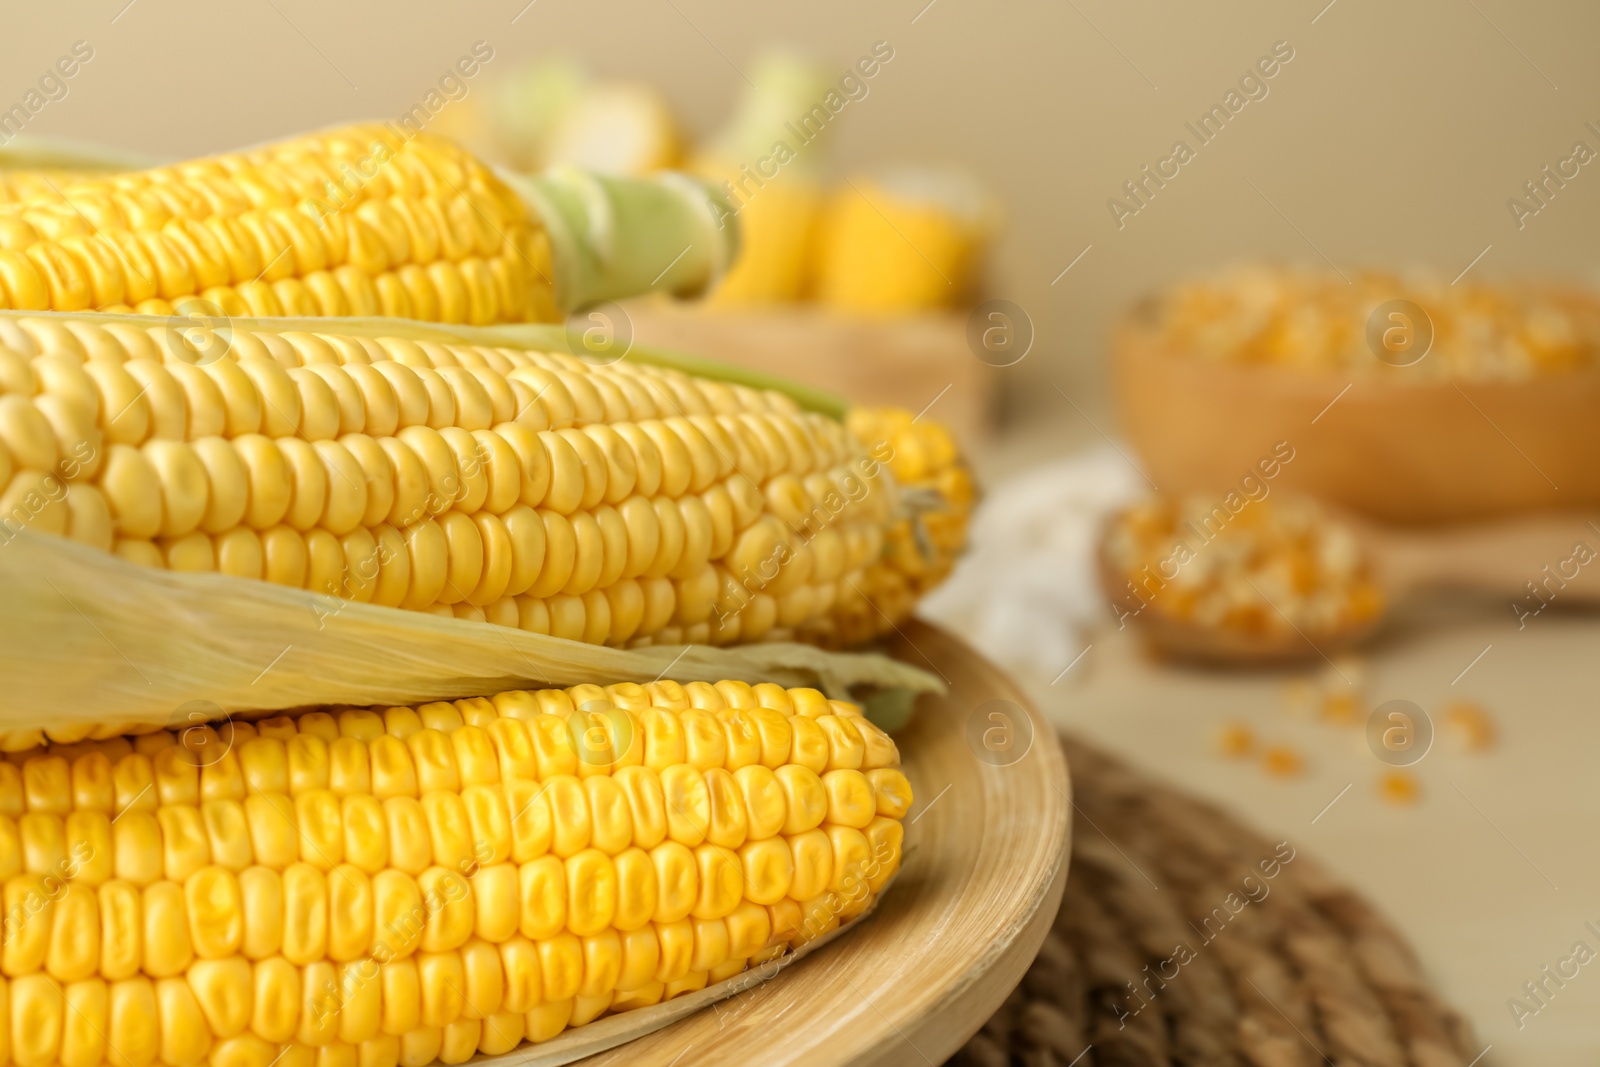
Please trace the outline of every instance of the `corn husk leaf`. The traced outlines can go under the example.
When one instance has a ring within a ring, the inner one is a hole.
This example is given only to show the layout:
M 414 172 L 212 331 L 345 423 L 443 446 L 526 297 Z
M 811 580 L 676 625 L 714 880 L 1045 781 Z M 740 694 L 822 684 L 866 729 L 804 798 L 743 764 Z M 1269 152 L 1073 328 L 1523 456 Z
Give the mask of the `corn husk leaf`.
M 0 146 L 0 170 L 34 170 L 84 172 L 108 172 L 140 170 L 162 165 L 162 160 L 145 154 L 77 140 L 22 134 Z
M 358 603 L 225 575 L 174 572 L 142 567 L 71 541 L 24 531 L 0 548 L 0 643 L 6 663 L 0 729 L 34 729 L 82 723 L 177 723 L 200 702 L 229 717 L 322 705 L 392 705 L 489 694 L 508 689 L 632 681 L 729 679 L 817 687 L 839 698 L 856 688 L 942 693 L 944 684 L 926 672 L 872 653 L 830 653 L 804 644 L 776 643 L 724 648 L 698 645 L 621 650 L 480 623 Z

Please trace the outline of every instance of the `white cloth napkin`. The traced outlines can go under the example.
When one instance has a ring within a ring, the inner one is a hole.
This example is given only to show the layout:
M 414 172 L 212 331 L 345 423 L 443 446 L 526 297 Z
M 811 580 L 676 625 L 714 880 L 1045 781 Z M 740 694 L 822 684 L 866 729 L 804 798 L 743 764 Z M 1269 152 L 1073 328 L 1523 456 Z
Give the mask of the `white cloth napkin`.
M 984 497 L 973 522 L 970 547 L 947 582 L 922 601 L 918 614 L 963 634 L 985 654 L 1005 667 L 1055 676 L 1085 648 L 1082 628 L 1111 617 L 1095 575 L 1094 553 L 1101 522 L 1108 512 L 1146 494 L 1149 489 L 1127 459 L 1109 444 L 1034 468 L 1001 483 Z

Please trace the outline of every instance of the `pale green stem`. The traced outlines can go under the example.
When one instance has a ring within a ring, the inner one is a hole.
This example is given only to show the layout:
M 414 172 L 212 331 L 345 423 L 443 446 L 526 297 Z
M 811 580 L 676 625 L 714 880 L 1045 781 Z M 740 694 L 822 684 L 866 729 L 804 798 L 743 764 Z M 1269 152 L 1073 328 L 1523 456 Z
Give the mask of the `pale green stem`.
M 566 311 L 655 290 L 688 297 L 702 294 L 727 271 L 738 250 L 738 231 L 732 211 L 720 191 L 707 182 L 671 171 L 640 178 L 604 176 L 561 166 L 535 175 L 501 174 L 522 195 L 545 227 L 551 243 L 557 304 Z

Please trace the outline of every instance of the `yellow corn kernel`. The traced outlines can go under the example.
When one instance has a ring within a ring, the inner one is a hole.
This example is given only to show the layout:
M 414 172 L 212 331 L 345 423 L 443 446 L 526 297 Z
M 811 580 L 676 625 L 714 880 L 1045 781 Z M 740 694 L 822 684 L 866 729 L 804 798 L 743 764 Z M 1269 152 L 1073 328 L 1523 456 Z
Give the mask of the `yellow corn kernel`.
M 584 961 L 584 976 L 577 995 L 581 998 L 591 998 L 605 997 L 608 1001 L 618 986 L 622 962 L 622 941 L 614 929 L 608 928 L 600 932 L 581 938 Z
M 1255 745 L 1255 736 L 1253 731 L 1248 725 L 1236 722 L 1227 724 L 1218 732 L 1217 743 L 1219 753 L 1228 758 L 1240 758 L 1250 755 Z
M 633 844 L 644 849 L 651 849 L 665 839 L 669 829 L 665 797 L 662 791 L 660 779 L 657 773 L 645 767 L 636 766 L 619 769 L 613 777 L 627 799 L 630 822 L 633 829 Z
M 289 797 L 281 793 L 256 793 L 246 797 L 245 811 L 250 830 L 251 843 L 256 863 L 281 872 L 299 859 L 299 844 L 293 804 Z M 130 815 L 119 819 L 114 829 L 120 829 L 122 823 L 135 816 Z M 119 846 L 118 854 L 120 863 L 122 852 Z
M 1282 778 L 1296 777 L 1304 773 L 1305 761 L 1299 751 L 1290 745 L 1272 745 L 1263 750 L 1261 759 L 1263 768 L 1269 775 Z
M 252 969 L 251 1031 L 263 1039 L 275 1043 L 288 1042 L 297 1031 L 301 1005 L 302 984 L 300 970 L 279 955 L 255 962 Z
M 144 888 L 142 900 L 144 923 L 142 938 L 144 953 L 143 971 L 155 978 L 165 978 L 182 973 L 193 959 L 193 950 L 185 908 L 183 886 L 173 881 L 157 881 Z
M 98 929 L 100 942 L 99 955 L 100 973 L 110 981 L 119 982 L 135 977 L 143 963 L 143 920 L 141 894 L 133 884 L 123 881 L 110 881 L 98 889 L 99 920 Z
M 866 746 L 852 719 L 835 715 L 825 715 L 813 720 L 826 736 L 828 745 L 828 770 L 860 769 L 866 756 Z
M 903 850 L 904 826 L 899 817 L 886 817 L 880 815 L 871 822 L 864 832 L 869 847 L 870 857 L 864 869 L 870 890 L 874 893 L 879 893 L 898 870 Z
M 695 936 L 693 923 L 686 919 L 680 919 L 669 922 L 658 922 L 654 924 L 659 946 L 659 958 L 656 979 L 665 982 L 678 980 L 688 973 L 695 949 Z
M 796 715 L 789 720 L 792 734 L 791 748 L 787 762 L 790 765 L 798 765 L 819 774 L 829 769 L 831 752 L 828 734 L 818 724 L 818 720 Z
M 751 900 L 746 900 L 724 919 L 729 935 L 729 961 L 745 961 L 754 956 L 766 946 L 770 938 L 772 930 L 770 914 L 766 908 Z
M 705 988 L 709 979 L 708 971 L 699 971 L 690 971 L 676 981 L 670 981 L 665 984 L 664 999 L 669 999 Z
M 1405 770 L 1395 770 L 1384 773 L 1379 782 L 1379 795 L 1386 803 L 1403 806 L 1416 804 L 1420 798 L 1420 786 L 1414 774 Z
M 555 1000 L 567 999 L 576 994 L 582 983 L 583 971 L 582 945 L 579 939 L 568 931 L 537 943 L 545 998 Z
M 533 942 L 524 937 L 514 936 L 499 945 L 505 982 L 501 1009 L 522 1014 L 530 1010 L 543 999 L 538 952 Z
M 825 819 L 831 824 L 859 829 L 865 827 L 877 814 L 877 798 L 871 783 L 859 770 L 835 769 L 822 776 L 822 782 L 827 795 L 828 810 Z
M 187 981 L 183 978 L 167 977 L 156 981 L 157 1015 L 160 1027 L 160 1059 L 167 1064 L 184 1064 L 193 1063 L 204 1057 L 211 1045 L 211 1036 L 202 1011 Z
M 1475 702 L 1460 699 L 1445 706 L 1442 715 L 1447 730 L 1462 747 L 1469 751 L 1483 751 L 1493 748 L 1497 739 L 1497 729 L 1493 718 L 1487 710 Z
M 546 1041 L 564 1031 L 570 1022 L 573 1010 L 573 1001 L 571 997 L 556 1001 L 548 1001 L 533 1008 L 525 1016 L 525 1033 L 529 1040 L 536 1042 Z
M 699 877 L 699 893 L 690 914 L 697 918 L 721 918 L 739 905 L 744 893 L 744 870 L 739 863 L 739 855 L 721 845 L 713 845 L 708 841 L 694 850 L 694 861 Z
M 833 878 L 834 850 L 827 833 L 820 829 L 812 829 L 789 837 L 788 842 L 792 857 L 794 873 L 790 884 L 789 897 L 801 901 L 809 900 L 826 890 Z
M 909 809 L 912 801 L 912 791 L 909 783 L 902 772 L 893 768 L 880 768 L 867 772 L 867 778 L 874 791 L 877 815 L 896 820 L 903 818 Z
M 749 842 L 740 849 L 739 854 L 743 877 L 743 896 L 749 900 L 762 905 L 773 905 L 787 896 L 794 877 L 794 858 L 787 841 L 773 836 L 762 840 Z
M 160 1048 L 160 1034 L 155 986 L 148 977 L 139 976 L 110 982 L 108 986 L 106 1035 L 109 1061 L 116 1067 L 140 1067 L 154 1062 Z
M 62 984 L 76 982 L 95 974 L 99 966 L 100 938 L 98 901 L 93 889 L 70 882 L 64 886 L 54 902 L 50 942 L 47 952 L 45 970 Z
M 816 773 L 804 765 L 790 764 L 779 768 L 774 775 L 786 798 L 786 815 L 782 831 L 784 835 L 791 838 L 819 826 L 827 814 L 829 801 L 826 788 Z
M 213 1035 L 219 1038 L 232 1037 L 244 1031 L 250 1023 L 253 1008 L 254 980 L 253 970 L 249 962 L 239 955 L 224 959 L 200 960 L 191 967 L 187 976 L 188 983 Z

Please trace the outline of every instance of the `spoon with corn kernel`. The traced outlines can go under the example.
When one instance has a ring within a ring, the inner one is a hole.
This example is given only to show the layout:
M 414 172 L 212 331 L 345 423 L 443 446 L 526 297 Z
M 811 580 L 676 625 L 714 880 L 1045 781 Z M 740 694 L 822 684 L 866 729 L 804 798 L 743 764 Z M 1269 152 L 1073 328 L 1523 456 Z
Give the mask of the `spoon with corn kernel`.
M 1544 514 L 1451 528 L 1403 529 L 1382 527 L 1332 510 L 1312 500 L 1285 496 L 1244 502 L 1234 510 L 1219 500 L 1150 498 L 1112 515 L 1102 529 L 1097 556 L 1099 578 L 1120 626 L 1137 625 L 1151 648 L 1168 658 L 1227 666 L 1272 666 L 1325 658 L 1360 644 L 1377 630 L 1391 605 L 1415 593 L 1444 588 L 1462 589 L 1508 600 L 1513 623 L 1522 629 L 1549 606 L 1600 606 L 1600 516 L 1583 513 Z

